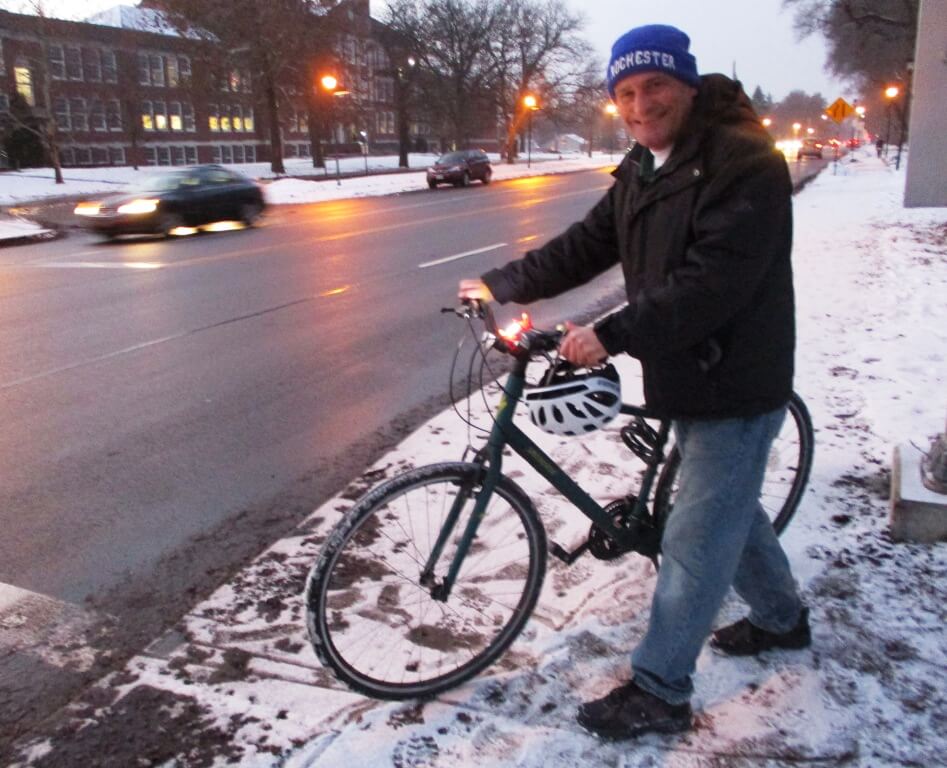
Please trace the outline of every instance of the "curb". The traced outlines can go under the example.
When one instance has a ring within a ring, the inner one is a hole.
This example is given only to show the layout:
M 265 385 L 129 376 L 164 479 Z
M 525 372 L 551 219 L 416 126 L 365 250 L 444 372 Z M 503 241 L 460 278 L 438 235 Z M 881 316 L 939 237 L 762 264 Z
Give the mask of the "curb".
M 5 238 L 0 238 L 0 248 L 10 247 L 27 244 L 56 240 L 63 236 L 62 232 L 57 229 L 44 229 L 30 234 Z

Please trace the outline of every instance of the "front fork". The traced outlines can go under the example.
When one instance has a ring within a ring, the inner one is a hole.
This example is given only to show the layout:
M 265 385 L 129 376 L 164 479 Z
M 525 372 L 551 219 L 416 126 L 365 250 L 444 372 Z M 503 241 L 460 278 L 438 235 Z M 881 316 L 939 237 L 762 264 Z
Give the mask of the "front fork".
M 501 473 L 503 448 L 506 443 L 504 430 L 512 421 L 515 405 L 521 397 L 524 385 L 525 363 L 517 366 L 507 379 L 503 387 L 504 394 L 495 415 L 494 424 L 488 443 L 475 457 L 474 461 L 481 469 L 462 483 L 428 559 L 421 572 L 420 583 L 429 589 L 433 599 L 445 602 L 448 598 L 464 560 L 474 541 L 488 504 L 499 481 Z M 464 506 L 472 495 L 476 495 L 475 503 L 445 577 L 439 584 L 435 578 L 435 568 L 460 518 Z

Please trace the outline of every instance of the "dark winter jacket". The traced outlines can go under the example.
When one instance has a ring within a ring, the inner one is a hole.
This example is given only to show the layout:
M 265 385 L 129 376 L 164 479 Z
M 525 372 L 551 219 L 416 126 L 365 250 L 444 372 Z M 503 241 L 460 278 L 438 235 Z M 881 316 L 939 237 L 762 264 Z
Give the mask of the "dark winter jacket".
M 673 418 L 719 418 L 759 415 L 785 404 L 791 392 L 794 348 L 794 304 L 790 256 L 792 235 L 791 184 L 787 164 L 763 128 L 739 84 L 721 75 L 703 76 L 692 113 L 668 160 L 648 182 L 640 176 L 639 161 L 645 149 L 637 145 L 614 172 L 615 183 L 587 216 L 552 241 L 482 278 L 498 301 L 525 303 L 563 293 L 621 262 L 629 304 L 597 324 L 596 333 L 610 355 L 626 352 L 642 362 L 646 402 L 656 413 Z

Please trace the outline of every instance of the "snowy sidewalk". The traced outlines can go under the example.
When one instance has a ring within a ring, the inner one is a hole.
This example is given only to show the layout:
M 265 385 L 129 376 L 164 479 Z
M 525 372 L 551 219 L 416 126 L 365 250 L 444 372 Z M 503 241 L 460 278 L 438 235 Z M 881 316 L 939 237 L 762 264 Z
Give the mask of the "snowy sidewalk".
M 802 652 L 768 654 L 759 659 L 728 659 L 704 650 L 696 674 L 697 729 L 689 734 L 614 744 L 591 738 L 574 723 L 576 704 L 606 691 L 628 675 L 628 655 L 645 627 L 655 574 L 649 562 L 632 554 L 611 563 L 584 557 L 570 568 L 550 557 L 543 594 L 526 631 L 492 670 L 458 689 L 424 704 L 378 702 L 344 690 L 318 663 L 307 640 L 301 594 L 309 568 L 332 525 L 364 489 L 407 467 L 461 456 L 468 435 L 452 410 L 435 417 L 308 519 L 293 536 L 279 542 L 187 616 L 182 625 L 99 686 L 93 704 L 75 706 L 76 730 L 50 744 L 30 744 L 30 765 L 79 764 L 103 745 L 133 738 L 143 764 L 200 764 L 197 756 L 216 755 L 220 764 L 330 768 L 395 768 L 634 766 L 786 766 L 810 763 L 864 767 L 942 764 L 947 745 L 947 705 L 943 696 L 947 656 L 947 545 L 892 544 L 887 534 L 891 449 L 910 440 L 924 449 L 943 425 L 947 369 L 947 211 L 902 209 L 903 176 L 870 157 L 820 174 L 796 199 L 797 388 L 809 405 L 816 430 L 816 458 L 809 489 L 783 540 L 812 613 L 814 646 Z M 637 471 L 614 426 L 577 441 L 530 433 L 600 501 L 626 492 L 622 477 Z M 574 545 L 588 524 L 528 469 L 511 459 L 504 466 L 534 499 L 552 540 Z M 624 399 L 634 401 L 641 382 L 634 361 L 620 357 Z M 720 624 L 742 615 L 735 598 L 724 607 Z M 141 732 L 142 717 L 156 737 L 150 741 Z

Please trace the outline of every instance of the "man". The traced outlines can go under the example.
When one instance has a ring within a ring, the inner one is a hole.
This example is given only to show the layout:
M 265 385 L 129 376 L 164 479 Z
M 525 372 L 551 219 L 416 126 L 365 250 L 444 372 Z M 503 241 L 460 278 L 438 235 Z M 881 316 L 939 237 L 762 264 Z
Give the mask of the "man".
M 675 732 L 691 728 L 690 700 L 696 659 L 731 585 L 750 607 L 749 618 L 716 632 L 710 644 L 723 653 L 748 656 L 772 648 L 803 648 L 810 643 L 807 611 L 800 601 L 785 555 L 758 501 L 770 444 L 780 428 L 793 381 L 794 309 L 791 268 L 791 184 L 785 160 L 777 153 L 739 84 L 720 75 L 699 76 L 686 34 L 672 26 L 652 25 L 632 29 L 615 43 L 607 72 L 609 91 L 636 144 L 614 173 L 614 185 L 586 216 L 541 248 L 478 279 L 460 281 L 459 297 L 524 303 L 562 293 L 621 263 L 629 304 L 591 327 L 569 326 L 560 353 L 579 366 L 591 365 L 623 351 L 641 360 L 647 406 L 672 421 L 683 460 L 679 492 L 662 541 L 662 558 L 647 631 L 632 656 L 633 678 L 603 698 L 580 706 L 577 720 L 590 731 L 608 738 L 626 738 L 650 731 Z

